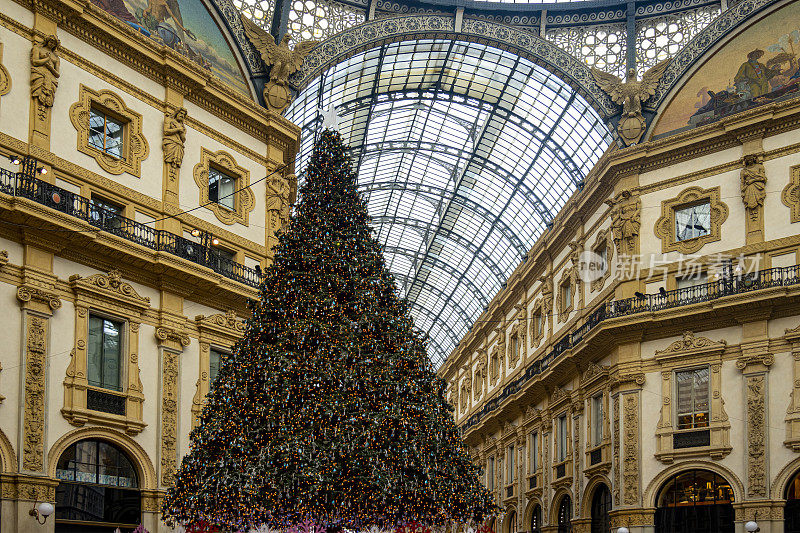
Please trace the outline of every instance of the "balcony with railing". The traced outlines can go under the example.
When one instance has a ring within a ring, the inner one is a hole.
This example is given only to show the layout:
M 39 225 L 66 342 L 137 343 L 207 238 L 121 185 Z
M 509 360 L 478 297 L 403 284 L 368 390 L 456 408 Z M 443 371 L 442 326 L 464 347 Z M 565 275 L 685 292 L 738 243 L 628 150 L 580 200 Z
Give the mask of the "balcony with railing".
M 784 267 L 777 267 L 744 274 L 736 274 L 729 272 L 713 282 L 652 294 L 642 294 L 629 298 L 603 302 L 596 309 L 586 316 L 572 332 L 568 333 L 554 343 L 551 349 L 540 358 L 528 365 L 523 373 L 509 383 L 495 396 L 487 400 L 481 409 L 473 414 L 459 427 L 464 431 L 479 423 L 489 414 L 499 407 L 504 400 L 519 391 L 527 383 L 546 371 L 568 351 L 579 344 L 593 330 L 600 324 L 613 319 L 640 314 L 652 313 L 699 303 L 709 302 L 729 296 L 744 294 L 767 289 L 800 285 L 800 264 Z
M 159 230 L 149 225 L 122 216 L 116 212 L 93 204 L 89 199 L 49 183 L 36 177 L 34 172 L 27 172 L 23 163 L 23 172 L 14 172 L 0 168 L 0 193 L 27 199 L 84 221 L 99 230 L 107 232 L 155 251 L 165 252 L 205 267 L 227 278 L 252 287 L 258 287 L 262 278 L 258 271 L 240 264 L 225 256 L 218 250 L 164 230 Z

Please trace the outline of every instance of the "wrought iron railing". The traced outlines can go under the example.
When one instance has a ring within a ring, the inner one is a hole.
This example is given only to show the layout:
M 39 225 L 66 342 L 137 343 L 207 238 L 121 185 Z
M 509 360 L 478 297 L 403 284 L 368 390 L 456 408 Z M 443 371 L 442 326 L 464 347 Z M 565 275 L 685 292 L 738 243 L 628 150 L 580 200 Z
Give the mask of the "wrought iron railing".
M 786 267 L 779 267 L 743 274 L 735 274 L 729 273 L 712 282 L 654 294 L 643 294 L 630 298 L 603 302 L 591 313 L 585 317 L 581 324 L 556 342 L 548 353 L 526 367 L 525 372 L 505 386 L 498 395 L 486 401 L 482 408 L 471 416 L 460 428 L 466 430 L 478 423 L 487 415 L 496 409 L 503 400 L 520 390 L 524 384 L 546 370 L 567 351 L 580 343 L 592 329 L 606 320 L 643 313 L 654 312 L 715 300 L 727 296 L 746 293 L 758 290 L 800 284 L 800 266 L 793 265 Z
M 32 172 L 14 172 L 0 168 L 0 192 L 11 195 L 22 197 L 85 221 L 97 228 L 153 250 L 166 252 L 211 269 L 215 272 L 235 281 L 254 287 L 259 285 L 261 277 L 257 271 L 236 262 L 222 254 L 218 250 L 164 230 L 159 230 L 147 225 L 125 217 L 111 210 L 92 204 L 89 199 L 57 186 L 48 183 L 34 176 Z

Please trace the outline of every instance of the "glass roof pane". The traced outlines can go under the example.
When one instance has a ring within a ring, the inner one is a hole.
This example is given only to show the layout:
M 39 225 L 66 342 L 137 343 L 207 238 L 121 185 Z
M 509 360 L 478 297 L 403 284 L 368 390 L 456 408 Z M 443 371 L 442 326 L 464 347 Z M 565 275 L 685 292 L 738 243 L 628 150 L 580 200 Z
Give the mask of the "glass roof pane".
M 592 108 L 574 89 L 544 68 L 514 54 L 485 45 L 458 41 L 424 39 L 387 44 L 361 53 L 329 69 L 303 91 L 286 111 L 286 117 L 303 128 L 297 167 L 301 177 L 321 124 L 321 110 L 333 104 L 339 115 L 339 131 L 350 145 L 359 184 L 399 290 L 408 300 L 417 327 L 429 335 L 429 354 L 434 368 L 440 366 L 543 231 L 547 222 L 556 214 L 611 142 L 609 131 Z

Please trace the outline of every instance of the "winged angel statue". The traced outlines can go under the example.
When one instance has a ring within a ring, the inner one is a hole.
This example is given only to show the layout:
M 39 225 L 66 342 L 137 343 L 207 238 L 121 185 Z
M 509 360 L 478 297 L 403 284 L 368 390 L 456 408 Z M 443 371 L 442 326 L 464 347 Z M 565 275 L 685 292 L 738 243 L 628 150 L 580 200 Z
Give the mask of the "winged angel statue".
M 620 136 L 627 145 L 638 142 L 644 132 L 646 123 L 642 115 L 642 103 L 648 100 L 655 92 L 656 87 L 671 59 L 667 59 L 660 62 L 645 72 L 640 81 L 636 81 L 636 70 L 632 68 L 628 70 L 627 82 L 623 82 L 619 77 L 593 67 L 591 71 L 595 80 L 602 90 L 608 94 L 614 102 L 623 106 L 623 112 L 617 128 Z
M 292 51 L 288 46 L 291 37 L 286 33 L 279 44 L 270 33 L 268 33 L 242 14 L 240 15 L 247 37 L 260 54 L 266 65 L 271 66 L 270 75 L 270 80 L 264 87 L 264 99 L 269 109 L 279 112 L 283 111 L 291 101 L 291 94 L 288 87 L 288 78 L 300 69 L 306 56 L 319 42 L 315 40 L 305 40 L 298 43 Z

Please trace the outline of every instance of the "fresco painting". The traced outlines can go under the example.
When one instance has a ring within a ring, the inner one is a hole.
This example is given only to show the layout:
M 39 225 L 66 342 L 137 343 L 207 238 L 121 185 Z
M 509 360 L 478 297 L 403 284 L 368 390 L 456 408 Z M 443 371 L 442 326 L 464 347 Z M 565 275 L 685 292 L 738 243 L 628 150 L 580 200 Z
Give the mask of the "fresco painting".
M 247 83 L 229 46 L 218 26 L 201 0 L 92 0 L 94 4 L 132 27 L 144 35 L 175 50 L 202 67 L 210 71 L 232 87 L 246 95 L 250 94 Z
M 681 131 L 710 123 L 730 115 L 761 105 L 800 95 L 800 70 L 797 65 L 800 52 L 800 1 L 776 11 L 738 35 L 701 66 L 672 100 L 660 118 L 654 131 L 655 136 Z

